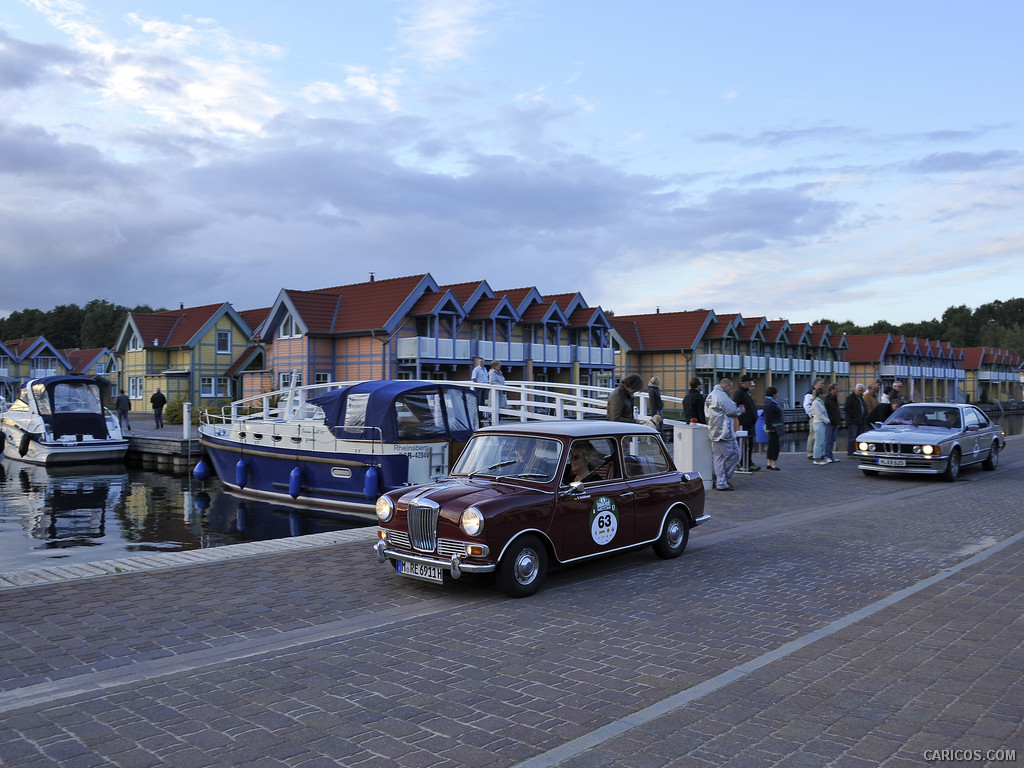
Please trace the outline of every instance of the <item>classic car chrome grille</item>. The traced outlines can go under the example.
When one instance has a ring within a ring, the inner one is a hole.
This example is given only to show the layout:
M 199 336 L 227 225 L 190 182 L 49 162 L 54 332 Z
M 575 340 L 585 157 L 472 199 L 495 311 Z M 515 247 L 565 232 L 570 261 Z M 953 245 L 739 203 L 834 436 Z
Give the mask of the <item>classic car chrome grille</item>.
M 389 529 L 387 532 L 387 541 L 396 547 L 407 549 L 411 548 L 409 536 L 406 532 L 395 531 Z
M 466 543 L 453 540 L 442 539 L 438 541 L 438 554 L 448 558 L 454 555 L 464 556 L 466 553 Z
M 409 533 L 412 544 L 415 549 L 426 552 L 433 552 L 437 544 L 437 523 L 439 515 L 439 506 L 435 503 L 428 500 L 414 502 L 408 509 L 408 519 Z

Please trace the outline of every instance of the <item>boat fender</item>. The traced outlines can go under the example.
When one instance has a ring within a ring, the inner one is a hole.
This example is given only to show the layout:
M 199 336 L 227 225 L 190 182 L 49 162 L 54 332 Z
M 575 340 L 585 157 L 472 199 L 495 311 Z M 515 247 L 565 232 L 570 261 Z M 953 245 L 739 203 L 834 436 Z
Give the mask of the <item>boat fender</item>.
M 372 466 L 367 469 L 364 480 L 364 496 L 368 499 L 375 500 L 379 495 L 378 476 L 378 469 Z
M 6 436 L 4 432 L 0 429 L 0 453 L 5 449 Z
M 236 484 L 239 488 L 244 489 L 247 481 L 247 468 L 244 460 L 240 458 L 237 463 L 235 469 L 235 474 Z
M 32 439 L 32 435 L 26 432 L 22 437 L 20 442 L 19 449 L 19 455 L 23 457 L 28 453 L 29 447 Z
M 201 459 L 196 465 L 193 471 L 193 477 L 200 482 L 205 482 L 211 475 L 210 468 L 205 459 Z
M 291 470 L 289 477 L 289 494 L 294 499 L 300 495 L 302 483 L 302 470 L 298 465 Z

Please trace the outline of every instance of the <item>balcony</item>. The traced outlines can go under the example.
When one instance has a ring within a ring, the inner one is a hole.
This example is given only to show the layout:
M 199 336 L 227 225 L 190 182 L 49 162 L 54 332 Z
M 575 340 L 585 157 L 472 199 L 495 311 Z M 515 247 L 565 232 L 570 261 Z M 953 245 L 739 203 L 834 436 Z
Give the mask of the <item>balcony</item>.
M 614 366 L 614 351 L 610 348 L 588 347 L 568 345 L 534 344 L 519 342 L 502 342 L 462 339 L 436 339 L 428 337 L 399 338 L 397 345 L 397 357 L 402 360 L 439 361 L 469 364 L 476 355 L 487 361 L 496 359 L 508 363 L 521 363 L 529 360 L 538 365 L 568 366 L 576 362 L 586 365 Z

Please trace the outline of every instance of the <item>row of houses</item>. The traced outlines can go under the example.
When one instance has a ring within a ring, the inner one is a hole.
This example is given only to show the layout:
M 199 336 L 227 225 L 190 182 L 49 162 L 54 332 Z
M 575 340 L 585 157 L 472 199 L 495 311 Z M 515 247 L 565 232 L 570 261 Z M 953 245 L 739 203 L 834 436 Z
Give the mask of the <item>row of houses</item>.
M 545 295 L 534 287 L 495 291 L 485 280 L 441 286 L 429 273 L 305 291 L 282 289 L 270 307 L 240 311 L 225 303 L 127 316 L 113 350 L 55 350 L 42 338 L 0 343 L 0 382 L 10 398 L 27 378 L 71 372 L 97 376 L 144 404 L 158 387 L 169 397 L 205 407 L 287 386 L 364 379 L 468 379 L 475 358 L 500 361 L 507 379 L 612 387 L 626 372 L 661 378 L 663 394 L 683 397 L 692 378 L 702 379 L 706 391 L 722 376 L 754 375 L 759 393 L 772 384 L 785 404 L 795 404 L 817 375 L 848 389 L 856 382 L 901 380 L 914 399 L 993 401 L 1021 399 L 1021 357 L 1015 351 L 985 347 L 957 348 L 946 342 L 887 334 L 849 335 L 834 333 L 829 326 L 701 310 L 621 316 L 588 305 L 580 293 Z

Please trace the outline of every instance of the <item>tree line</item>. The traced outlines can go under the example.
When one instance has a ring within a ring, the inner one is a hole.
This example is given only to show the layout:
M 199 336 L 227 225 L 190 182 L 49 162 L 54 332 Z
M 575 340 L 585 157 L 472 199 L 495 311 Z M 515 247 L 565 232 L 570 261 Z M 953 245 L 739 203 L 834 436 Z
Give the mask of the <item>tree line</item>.
M 6 341 L 43 336 L 57 349 L 74 349 L 113 348 L 129 312 L 136 313 L 150 313 L 157 311 L 146 305 L 141 305 L 131 308 L 119 305 L 100 299 L 94 299 L 83 307 L 72 304 L 60 305 L 49 311 L 28 308 L 14 312 L 0 320 L 0 341 Z
M 867 326 L 859 326 L 847 320 L 839 322 L 827 319 L 816 320 L 814 324 L 828 324 L 834 334 L 868 334 L 889 333 L 951 343 L 955 347 L 974 347 L 983 346 L 1012 349 L 1024 355 L 1024 298 L 1015 298 L 1005 301 L 996 301 L 982 305 L 973 311 L 965 305 L 950 307 L 944 311 L 941 318 L 928 321 L 894 324 L 881 320 Z

